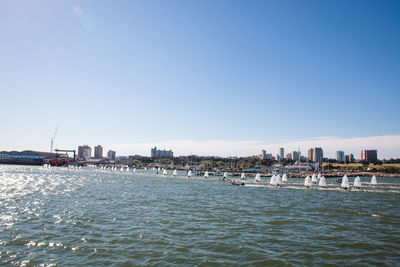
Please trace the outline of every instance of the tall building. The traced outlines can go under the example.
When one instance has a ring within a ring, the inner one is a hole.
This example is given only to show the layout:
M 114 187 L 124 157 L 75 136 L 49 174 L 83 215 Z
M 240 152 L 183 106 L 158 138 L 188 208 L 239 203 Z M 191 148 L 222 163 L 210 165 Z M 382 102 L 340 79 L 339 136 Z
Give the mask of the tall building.
M 151 157 L 154 158 L 173 158 L 173 154 L 172 150 L 166 151 L 165 149 L 163 150 L 158 150 L 157 147 L 151 149 Z
M 336 154 L 336 160 L 339 162 L 344 162 L 345 160 L 344 151 L 337 151 Z
M 284 157 L 284 148 L 280 148 L 279 151 L 279 159 L 283 159 Z
M 362 150 L 361 153 L 361 160 L 364 161 L 369 162 L 373 162 L 377 160 L 377 150 Z
M 315 147 L 314 150 L 314 157 L 313 155 L 314 162 L 318 162 L 322 163 L 323 161 L 323 152 L 322 148 Z
M 298 151 L 294 151 L 293 150 L 292 155 L 293 160 L 298 161 L 300 158 L 300 153 Z
M 115 160 L 116 156 L 116 152 L 111 150 L 110 150 L 107 152 L 107 156 L 109 160 Z
M 85 159 L 90 159 L 91 155 L 91 147 L 87 145 L 82 145 L 84 146 L 78 146 L 78 158 Z
M 308 159 L 310 162 L 314 162 L 314 149 L 312 148 L 308 150 Z
M 349 162 L 354 162 L 354 155 L 352 154 L 347 155 L 349 156 Z
M 266 150 L 262 150 L 262 152 L 260 156 L 260 158 L 261 160 L 265 160 L 267 157 Z
M 95 146 L 94 151 L 94 158 L 98 159 L 102 159 L 103 157 L 103 149 L 101 145 L 97 145 L 99 146 Z
M 322 148 L 315 147 L 308 150 L 308 158 L 310 162 L 323 162 L 323 152 Z

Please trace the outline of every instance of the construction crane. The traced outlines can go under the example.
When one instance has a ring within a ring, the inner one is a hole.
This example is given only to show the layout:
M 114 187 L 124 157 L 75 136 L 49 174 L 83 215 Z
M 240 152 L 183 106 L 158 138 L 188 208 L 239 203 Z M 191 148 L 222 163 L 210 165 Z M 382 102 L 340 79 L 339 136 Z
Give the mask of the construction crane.
M 58 129 L 59 126 L 57 125 L 56 129 L 52 138 L 51 137 L 51 142 L 50 153 L 54 152 L 53 151 L 53 145 L 55 137 L 57 133 Z

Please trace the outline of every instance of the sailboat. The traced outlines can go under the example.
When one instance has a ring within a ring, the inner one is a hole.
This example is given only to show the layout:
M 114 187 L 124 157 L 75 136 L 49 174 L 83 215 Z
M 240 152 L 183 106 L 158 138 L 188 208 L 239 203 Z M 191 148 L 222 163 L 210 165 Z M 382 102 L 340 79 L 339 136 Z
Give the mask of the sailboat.
M 353 183 L 353 187 L 359 189 L 362 187 L 361 181 L 359 176 L 357 176 L 354 181 Z
M 126 169 L 126 172 L 129 172 L 129 165 Z
M 255 182 L 258 182 L 256 183 L 261 182 L 261 177 L 260 173 L 257 173 L 255 177 Z
M 173 176 L 177 176 L 177 170 L 175 169 L 173 173 Z
M 321 176 L 319 180 L 319 187 L 327 188 L 325 187 L 327 187 L 326 180 L 324 176 Z
M 241 179 L 242 180 L 246 180 L 246 178 L 245 173 L 242 173 L 241 176 L 240 180 Z
M 134 168 L 133 171 L 133 173 L 136 173 L 136 168 Z
M 377 180 L 375 174 L 371 179 L 370 185 L 371 184 L 372 186 L 376 186 L 377 184 Z
M 320 180 L 322 176 L 321 175 L 319 172 L 318 175 L 317 179 Z
M 285 174 L 287 173 L 283 174 L 282 179 L 282 183 L 287 183 L 288 182 L 287 178 L 287 174 Z
M 312 184 L 311 180 L 309 176 L 307 176 L 304 181 L 304 185 L 306 188 L 310 188 L 312 185 Z
M 317 182 L 317 178 L 315 172 L 312 176 L 311 180 L 312 184 L 316 184 Z
M 273 186 L 277 186 L 277 177 L 274 175 L 273 175 L 270 180 L 270 185 Z
M 163 175 L 167 175 L 167 170 L 165 168 L 163 171 Z
M 122 166 L 121 168 L 120 166 L 120 170 L 122 173 L 124 168 Z
M 349 187 L 348 177 L 345 175 L 342 179 L 341 188 L 345 190 L 348 190 L 350 186 Z
M 282 182 L 281 180 L 281 176 L 279 175 L 277 175 L 276 178 L 276 182 L 277 186 L 280 186 Z
M 188 178 L 192 176 L 192 171 L 190 169 L 187 174 L 187 176 Z
M 207 171 L 204 173 L 204 177 L 207 178 L 209 177 L 209 172 Z

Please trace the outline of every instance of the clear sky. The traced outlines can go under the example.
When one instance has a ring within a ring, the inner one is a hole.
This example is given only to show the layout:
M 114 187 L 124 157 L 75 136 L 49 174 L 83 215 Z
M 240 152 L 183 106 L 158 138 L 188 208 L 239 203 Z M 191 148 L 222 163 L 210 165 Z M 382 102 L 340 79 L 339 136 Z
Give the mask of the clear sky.
M 106 1 L 0 0 L 0 77 L 1 109 L 0 150 L 49 150 L 50 140 L 58 124 L 59 128 L 55 141 L 55 147 L 69 149 L 84 144 L 123 148 L 123 153 L 150 155 L 150 144 L 162 144 L 182 155 L 197 147 L 178 150 L 176 140 L 203 145 L 211 140 L 227 143 L 254 142 L 258 144 L 254 152 L 231 149 L 233 154 L 257 154 L 261 148 L 269 150 L 268 144 L 293 143 L 322 138 L 344 139 L 392 136 L 393 152 L 383 151 L 378 143 L 355 149 L 358 157 L 360 149 L 377 148 L 387 157 L 400 157 L 400 1 L 354 1 L 296 0 L 292 1 L 186 0 Z M 219 155 L 218 145 L 212 145 L 201 154 Z

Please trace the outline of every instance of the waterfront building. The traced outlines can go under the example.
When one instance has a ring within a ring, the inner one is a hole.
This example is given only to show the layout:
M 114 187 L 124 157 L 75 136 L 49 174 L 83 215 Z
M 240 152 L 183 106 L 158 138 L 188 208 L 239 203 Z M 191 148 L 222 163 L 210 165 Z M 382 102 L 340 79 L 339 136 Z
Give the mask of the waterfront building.
M 308 158 L 310 162 L 323 162 L 323 152 L 322 148 L 316 147 L 308 150 Z
M 322 163 L 323 161 L 323 152 L 322 148 L 315 147 L 314 150 L 314 157 L 313 155 L 314 162 L 318 162 Z
M 293 158 L 292 157 L 292 153 L 288 153 L 287 155 L 286 153 L 286 159 L 288 160 L 292 160 Z
M 362 161 L 371 162 L 375 162 L 377 159 L 377 150 L 362 150 L 361 153 L 361 159 Z
M 107 156 L 109 160 L 115 160 L 116 158 L 116 152 L 111 150 L 110 149 L 107 153 Z
M 345 161 L 344 152 L 345 151 L 337 151 L 336 154 L 336 158 L 337 162 L 343 162 Z
M 260 157 L 261 160 L 265 160 L 267 156 L 266 151 L 267 150 L 262 150 L 262 152 L 259 157 Z
M 292 159 L 296 161 L 298 161 L 300 158 L 300 153 L 297 151 L 293 151 L 292 154 Z
M 157 147 L 155 147 L 151 149 L 151 157 L 154 158 L 173 158 L 173 154 L 172 150 L 166 151 L 165 149 L 163 150 L 158 150 Z
M 100 145 L 96 146 L 95 147 L 94 154 L 94 158 L 97 159 L 102 159 L 103 157 L 103 147 Z
M 308 159 L 310 162 L 314 162 L 314 149 L 312 148 L 308 150 Z
M 91 147 L 87 145 L 82 145 L 84 146 L 78 146 L 78 158 L 85 159 L 90 159 L 91 155 Z
M 280 148 L 279 151 L 279 159 L 283 159 L 284 157 L 284 148 Z

